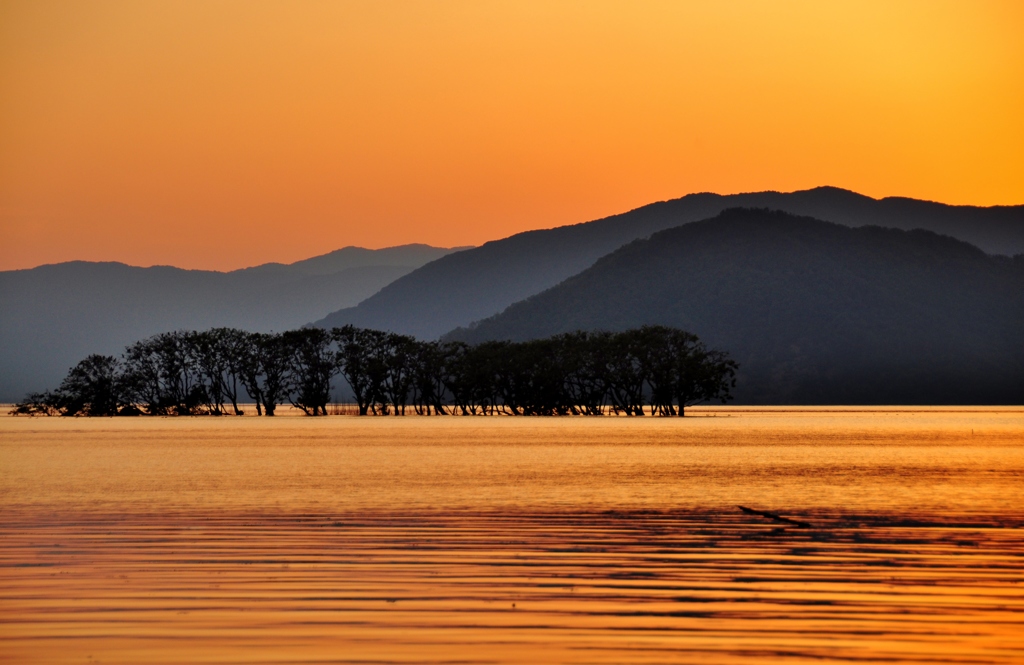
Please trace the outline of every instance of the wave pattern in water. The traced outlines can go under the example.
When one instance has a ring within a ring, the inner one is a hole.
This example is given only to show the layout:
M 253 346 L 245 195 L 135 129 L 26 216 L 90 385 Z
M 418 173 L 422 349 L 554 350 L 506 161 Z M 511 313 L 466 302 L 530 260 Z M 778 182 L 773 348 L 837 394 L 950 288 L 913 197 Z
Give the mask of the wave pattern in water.
M 1024 663 L 1024 516 L 1024 410 L 1017 408 L 953 409 L 710 409 L 679 419 L 352 418 L 0 419 L 0 663 L 672 663 L 817 662 Z M 737 503 L 809 526 L 740 511 Z
M 0 524 L 0 661 L 107 663 L 540 663 L 818 662 L 1009 663 L 1024 661 L 1024 531 L 999 519 L 961 524 L 939 519 L 801 513 L 811 528 L 799 528 L 733 510 L 674 512 L 371 514 L 332 515 L 191 513 L 136 515 L 8 513 Z

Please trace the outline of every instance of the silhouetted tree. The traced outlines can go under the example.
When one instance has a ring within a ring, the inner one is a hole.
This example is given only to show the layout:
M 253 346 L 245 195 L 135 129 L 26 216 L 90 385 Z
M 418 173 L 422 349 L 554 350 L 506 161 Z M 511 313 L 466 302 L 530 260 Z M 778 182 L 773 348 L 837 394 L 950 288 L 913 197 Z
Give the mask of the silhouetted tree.
M 384 345 L 387 333 L 373 330 L 360 329 L 350 325 L 332 329 L 331 334 L 338 348 L 338 362 L 340 371 L 352 391 L 357 404 L 359 415 L 367 415 L 382 398 L 384 375 L 387 369 L 381 361 L 380 347 Z
M 120 373 L 120 362 L 114 357 L 93 354 L 73 367 L 57 391 L 64 396 L 64 415 L 107 416 L 117 415 L 120 409 L 125 406 Z
M 726 353 L 715 350 L 707 350 L 702 343 L 695 343 L 692 352 L 683 358 L 682 366 L 678 370 L 675 386 L 676 399 L 679 406 L 678 416 L 682 417 L 686 406 L 714 400 L 718 400 L 724 403 L 732 399 L 731 389 L 737 384 L 735 378 L 738 364 L 729 358 Z
M 15 406 L 13 413 L 30 415 L 101 416 L 115 416 L 123 408 L 129 407 L 125 404 L 119 361 L 112 356 L 90 355 L 73 367 L 56 391 L 33 394 Z
M 281 334 L 256 334 L 254 342 L 259 361 L 259 369 L 260 391 L 264 411 L 266 416 L 274 416 L 278 405 L 287 400 L 289 391 L 289 353 Z
M 250 398 L 254 400 L 258 417 L 263 415 L 262 370 L 261 355 L 259 345 L 259 333 L 246 333 L 234 348 L 235 356 L 234 360 L 239 381 Z
M 198 361 L 196 338 L 198 333 L 181 331 L 158 334 L 129 346 L 124 355 L 126 389 L 145 412 L 156 415 L 192 415 L 213 410 Z
M 9 413 L 11 415 L 21 415 L 34 416 L 38 415 L 47 416 L 53 416 L 64 415 L 60 406 L 61 399 L 55 390 L 28 394 L 21 402 L 16 403 Z
M 239 405 L 241 364 L 246 352 L 246 346 L 249 342 L 248 333 L 240 330 L 227 328 L 217 328 L 204 332 L 195 334 L 192 338 L 195 345 L 194 351 L 206 388 L 213 414 L 227 413 L 225 402 L 230 402 L 234 415 L 243 415 Z
M 248 333 L 245 338 L 237 340 L 235 347 L 237 354 L 237 375 L 246 392 L 255 402 L 258 415 L 274 416 L 278 405 L 288 398 L 289 355 L 280 335 L 272 333 Z
M 439 349 L 442 358 L 441 381 L 446 392 L 450 395 L 454 413 L 456 411 L 462 415 L 472 415 L 476 413 L 478 403 L 475 397 L 471 367 L 470 346 L 461 342 L 448 342 L 440 345 Z
M 678 331 L 662 326 L 643 326 L 635 332 L 635 349 L 646 383 L 653 415 L 675 415 L 674 401 L 678 370 L 680 363 L 688 352 L 688 346 L 696 337 L 683 331 Z
M 383 413 L 387 414 L 389 405 L 395 415 L 404 415 L 414 380 L 414 366 L 417 355 L 417 341 L 412 337 L 394 334 L 386 334 L 382 344 L 378 346 L 379 360 L 384 366 L 385 370 L 381 388 L 383 407 Z
M 590 333 L 581 331 L 558 336 L 554 339 L 558 341 L 561 347 L 561 356 L 566 378 L 566 388 L 567 398 L 575 412 L 587 415 L 602 415 L 609 391 L 608 380 L 608 356 L 611 336 L 608 332 Z
M 321 328 L 305 328 L 286 332 L 279 337 L 287 358 L 290 382 L 289 401 L 310 416 L 327 415 L 326 405 L 330 400 L 331 381 L 339 370 L 338 354 L 333 350 L 331 333 Z
M 411 360 L 412 370 L 412 403 L 418 415 L 442 415 L 446 413 L 445 404 L 445 369 L 447 358 L 447 347 L 435 342 L 416 343 L 415 352 Z
M 609 399 L 613 410 L 628 415 L 643 416 L 644 390 L 647 379 L 648 364 L 646 360 L 646 354 L 642 346 L 642 335 L 639 330 L 630 330 L 610 335 L 604 359 Z

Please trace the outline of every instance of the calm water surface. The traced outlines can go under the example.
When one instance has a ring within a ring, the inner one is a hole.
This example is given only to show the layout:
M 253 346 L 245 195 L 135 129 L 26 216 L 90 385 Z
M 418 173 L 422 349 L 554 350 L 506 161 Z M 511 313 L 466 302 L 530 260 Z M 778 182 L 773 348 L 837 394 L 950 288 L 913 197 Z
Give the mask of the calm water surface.
M 0 662 L 159 663 L 517 663 L 818 662 L 822 661 L 1024 663 L 1024 409 L 714 409 L 695 410 L 693 419 L 382 418 L 0 419 Z M 741 512 L 738 505 L 787 516 L 804 527 Z

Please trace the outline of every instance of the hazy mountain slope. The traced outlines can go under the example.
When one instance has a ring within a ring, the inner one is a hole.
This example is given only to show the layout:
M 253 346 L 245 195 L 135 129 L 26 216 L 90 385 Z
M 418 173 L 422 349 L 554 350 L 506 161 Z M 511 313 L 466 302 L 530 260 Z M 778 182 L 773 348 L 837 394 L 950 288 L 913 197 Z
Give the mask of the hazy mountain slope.
M 352 246 L 339 249 L 326 254 L 288 264 L 270 263 L 234 271 L 233 274 L 252 274 L 285 271 L 309 275 L 330 275 L 352 268 L 389 266 L 396 267 L 419 267 L 452 252 L 468 249 L 470 247 L 440 248 L 422 244 L 410 244 L 375 250 Z
M 952 206 L 900 198 L 876 200 L 840 189 L 826 187 L 791 193 L 767 192 L 735 195 L 695 194 L 671 201 L 652 204 L 630 212 L 587 223 L 523 233 L 440 259 L 403 277 L 359 305 L 330 315 L 316 323 L 328 327 L 347 323 L 412 334 L 424 339 L 434 338 L 454 328 L 491 315 L 517 301 L 548 288 L 591 265 L 595 260 L 631 241 L 668 228 L 714 216 L 726 208 L 741 206 L 779 209 L 852 226 L 874 224 L 895 228 L 925 228 L 971 242 L 991 253 L 1013 254 L 1024 252 L 1024 206 L 985 208 Z
M 1024 403 L 1024 258 L 992 257 L 961 241 L 927 232 L 864 227 L 855 229 L 767 210 L 730 210 L 715 218 L 678 227 L 632 243 L 601 259 L 593 267 L 470 328 L 454 331 L 449 337 L 474 342 L 489 339 L 526 339 L 579 329 L 623 329 L 644 324 L 666 324 L 696 332 L 712 346 L 729 351 L 741 365 L 737 399 L 750 403 Z
M 357 303 L 389 283 L 421 265 L 453 251 L 419 244 L 378 250 L 347 248 L 289 265 L 271 264 L 225 273 L 162 267 L 140 268 L 117 263 L 73 262 L 0 273 L 0 402 L 21 399 L 27 391 L 55 386 L 73 363 L 92 352 L 117 353 L 130 342 L 155 333 L 181 328 L 198 329 L 224 325 L 262 331 L 295 328 L 332 310 Z

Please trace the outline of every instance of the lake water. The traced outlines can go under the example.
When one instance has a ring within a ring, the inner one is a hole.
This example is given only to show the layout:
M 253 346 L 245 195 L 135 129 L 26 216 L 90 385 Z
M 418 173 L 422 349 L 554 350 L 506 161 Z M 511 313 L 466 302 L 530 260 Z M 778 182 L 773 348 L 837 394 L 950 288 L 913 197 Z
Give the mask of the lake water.
M 695 408 L 693 417 L 679 418 L 346 417 L 69 419 L 0 417 L 0 663 L 658 663 L 817 662 L 1024 663 L 1024 408 L 846 409 Z M 740 505 L 792 519 L 804 526 L 742 512 Z

